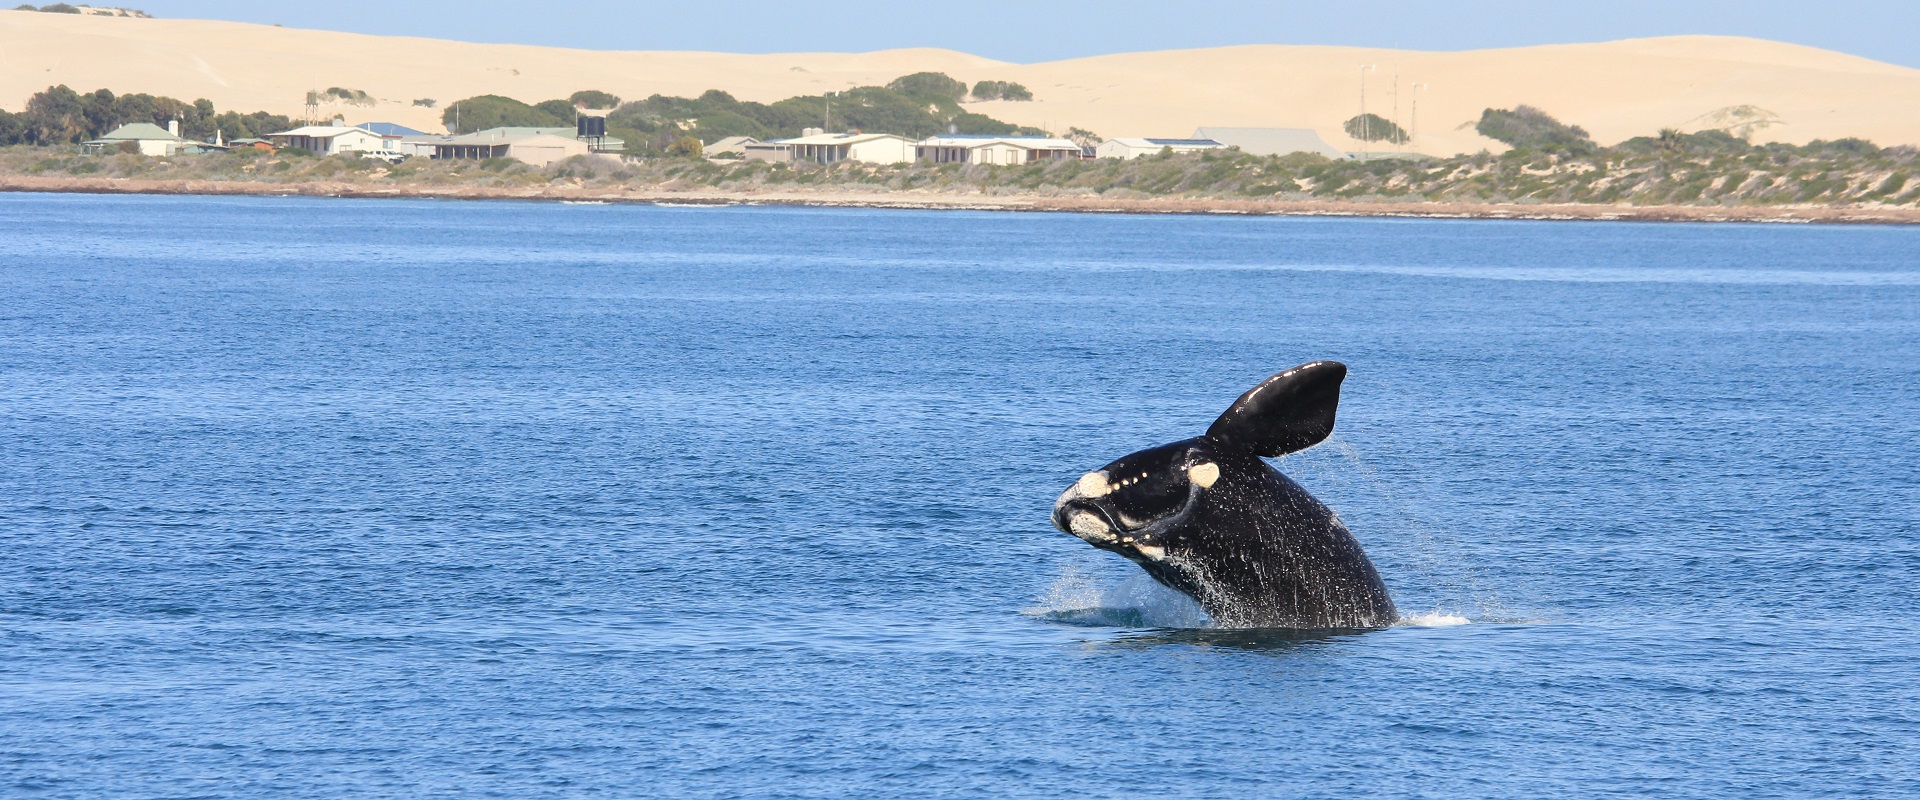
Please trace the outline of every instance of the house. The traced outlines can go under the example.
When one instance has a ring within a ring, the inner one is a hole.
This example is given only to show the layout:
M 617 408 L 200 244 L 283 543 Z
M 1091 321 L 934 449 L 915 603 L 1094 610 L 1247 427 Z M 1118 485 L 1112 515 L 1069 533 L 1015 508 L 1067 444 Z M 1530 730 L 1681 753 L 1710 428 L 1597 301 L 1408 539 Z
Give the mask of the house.
M 1259 155 L 1278 156 L 1301 152 L 1318 154 L 1331 159 L 1345 159 L 1347 154 L 1327 144 L 1314 130 L 1297 128 L 1252 128 L 1202 127 L 1195 130 L 1192 139 L 1210 139 L 1251 154 Z
M 1082 148 L 1072 141 L 1053 137 L 950 134 L 933 137 L 917 142 L 915 159 L 937 163 L 956 163 L 1002 165 L 1016 165 L 1044 161 L 1082 157 Z
M 732 136 L 720 139 L 712 143 L 703 145 L 703 153 L 708 159 L 730 154 L 734 158 L 744 158 L 747 146 L 761 143 L 757 138 L 749 136 Z
M 459 136 L 453 136 L 431 144 L 433 159 L 466 159 L 511 158 L 537 166 L 543 166 L 571 157 L 592 152 L 588 143 L 568 134 L 574 133 L 572 129 L 512 128 L 495 128 Z
M 429 134 L 397 124 L 384 122 L 368 122 L 353 126 L 381 136 L 395 138 L 421 137 Z
M 277 147 L 270 141 L 258 138 L 242 138 L 229 141 L 229 147 L 234 150 L 249 149 L 271 153 L 276 151 Z
M 778 142 L 792 148 L 792 160 L 829 164 L 847 160 L 883 164 L 909 163 L 914 159 L 914 141 L 905 137 L 891 134 L 870 134 L 851 132 L 842 134 L 821 133 Z
M 1223 149 L 1227 146 L 1215 140 L 1202 138 L 1183 139 L 1163 138 L 1117 138 L 1102 143 L 1096 147 L 1096 157 L 1105 158 L 1131 159 L 1163 152 L 1186 153 L 1207 150 Z
M 783 142 L 776 141 L 772 142 L 756 142 L 743 145 L 741 149 L 745 160 L 752 161 L 787 162 L 793 160 L 793 147 Z
M 359 152 L 392 152 L 386 137 L 363 128 L 334 125 L 320 126 L 306 126 L 283 132 L 270 134 L 265 136 L 281 148 L 301 148 L 322 156 Z
M 93 155 L 120 152 L 128 146 L 135 152 L 148 156 L 173 156 L 185 142 L 178 134 L 178 121 L 172 121 L 167 130 L 150 123 L 134 123 L 121 126 L 95 140 L 81 143 L 81 153 Z

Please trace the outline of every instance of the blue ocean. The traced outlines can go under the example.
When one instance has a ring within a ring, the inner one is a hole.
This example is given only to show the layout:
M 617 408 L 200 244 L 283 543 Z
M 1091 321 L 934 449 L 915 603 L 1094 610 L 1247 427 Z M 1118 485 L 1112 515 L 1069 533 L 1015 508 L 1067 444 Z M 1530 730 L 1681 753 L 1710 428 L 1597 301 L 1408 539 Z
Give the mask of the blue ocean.
M 1044 214 L 374 200 L 0 194 L 0 796 L 11 798 L 826 798 L 965 797 L 1182 798 L 1913 797 L 1920 784 L 1920 228 Z M 1390 629 L 1312 633 L 1217 628 L 1191 601 L 1048 524 L 1053 498 L 1085 472 L 1136 450 L 1200 434 L 1237 395 L 1268 375 L 1316 358 L 1349 365 L 1333 439 L 1273 463 L 1339 513 L 1369 552 L 1406 620 Z

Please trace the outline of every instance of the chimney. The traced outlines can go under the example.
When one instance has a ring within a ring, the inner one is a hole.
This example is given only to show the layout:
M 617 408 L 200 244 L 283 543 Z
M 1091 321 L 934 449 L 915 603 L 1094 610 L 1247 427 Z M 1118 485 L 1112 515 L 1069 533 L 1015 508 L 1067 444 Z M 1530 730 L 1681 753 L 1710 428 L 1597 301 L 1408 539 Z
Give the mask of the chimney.
M 824 133 L 824 129 L 816 127 L 803 128 L 802 137 L 817 136 Z
M 179 120 L 177 118 L 168 121 L 168 133 L 178 138 L 180 130 Z

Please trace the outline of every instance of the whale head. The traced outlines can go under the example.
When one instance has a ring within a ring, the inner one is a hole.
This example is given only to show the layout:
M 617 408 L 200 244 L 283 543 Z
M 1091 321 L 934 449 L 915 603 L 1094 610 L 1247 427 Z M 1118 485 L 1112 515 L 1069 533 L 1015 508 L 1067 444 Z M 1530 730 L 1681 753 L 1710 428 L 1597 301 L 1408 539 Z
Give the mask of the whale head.
M 1242 502 L 1247 493 L 1259 491 L 1271 470 L 1261 460 L 1311 447 L 1331 435 L 1340 386 L 1348 370 L 1338 362 L 1316 361 L 1274 375 L 1245 393 L 1216 420 L 1205 435 L 1135 452 L 1080 477 L 1057 498 L 1051 515 L 1054 526 L 1098 548 L 1115 552 L 1142 564 L 1157 577 L 1166 581 L 1165 566 L 1193 545 L 1187 536 L 1194 520 L 1212 506 Z

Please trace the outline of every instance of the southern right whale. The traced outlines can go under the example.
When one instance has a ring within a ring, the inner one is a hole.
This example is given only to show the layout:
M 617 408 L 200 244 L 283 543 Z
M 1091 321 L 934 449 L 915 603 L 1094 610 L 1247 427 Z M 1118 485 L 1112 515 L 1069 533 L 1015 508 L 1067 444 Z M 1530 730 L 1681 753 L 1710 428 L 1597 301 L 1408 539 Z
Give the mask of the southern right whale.
M 1161 583 L 1191 596 L 1223 627 L 1294 628 L 1384 627 L 1396 621 L 1397 613 L 1384 584 L 1358 541 L 1327 507 L 1263 460 L 1312 447 L 1331 435 L 1345 366 L 1333 361 L 1315 361 L 1274 375 L 1243 394 L 1202 436 L 1133 453 L 1086 474 L 1059 496 L 1053 507 L 1052 524 L 1096 547 L 1128 557 Z

